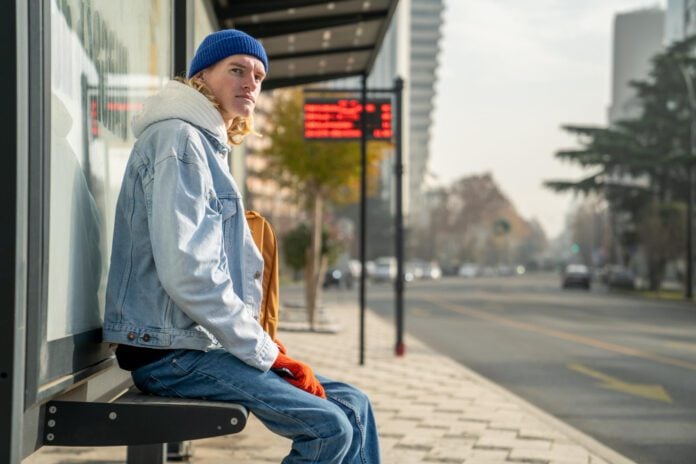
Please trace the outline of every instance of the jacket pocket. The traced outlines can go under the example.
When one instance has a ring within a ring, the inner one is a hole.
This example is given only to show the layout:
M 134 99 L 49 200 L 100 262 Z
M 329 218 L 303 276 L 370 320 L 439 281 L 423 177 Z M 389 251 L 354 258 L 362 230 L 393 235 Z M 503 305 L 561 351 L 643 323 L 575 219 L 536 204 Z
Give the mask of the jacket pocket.
M 237 198 L 229 197 L 219 197 L 218 199 L 221 205 L 220 213 L 223 221 L 225 221 L 233 216 L 237 213 Z

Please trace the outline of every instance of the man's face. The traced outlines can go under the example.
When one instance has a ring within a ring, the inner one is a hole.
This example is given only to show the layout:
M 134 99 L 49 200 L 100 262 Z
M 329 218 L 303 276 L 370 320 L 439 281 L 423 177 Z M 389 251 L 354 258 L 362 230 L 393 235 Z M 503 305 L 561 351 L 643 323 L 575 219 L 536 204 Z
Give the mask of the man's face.
M 230 56 L 203 70 L 200 76 L 220 104 L 224 120 L 229 121 L 238 116 L 246 117 L 253 114 L 257 98 L 261 90 L 261 83 L 265 76 L 264 64 L 258 59 L 252 56 L 239 54 Z

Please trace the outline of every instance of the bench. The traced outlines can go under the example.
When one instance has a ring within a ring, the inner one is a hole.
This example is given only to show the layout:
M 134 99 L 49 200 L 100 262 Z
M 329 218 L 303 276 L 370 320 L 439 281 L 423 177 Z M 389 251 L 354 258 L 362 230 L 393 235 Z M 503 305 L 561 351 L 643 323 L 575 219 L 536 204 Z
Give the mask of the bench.
M 203 400 L 160 397 L 142 393 L 134 386 L 110 402 L 57 401 L 47 401 L 43 414 L 43 445 L 60 446 L 128 446 L 127 459 L 128 464 L 143 464 L 162 463 L 167 459 L 166 444 L 190 440 L 238 433 L 245 427 L 248 414 L 246 409 L 238 404 Z

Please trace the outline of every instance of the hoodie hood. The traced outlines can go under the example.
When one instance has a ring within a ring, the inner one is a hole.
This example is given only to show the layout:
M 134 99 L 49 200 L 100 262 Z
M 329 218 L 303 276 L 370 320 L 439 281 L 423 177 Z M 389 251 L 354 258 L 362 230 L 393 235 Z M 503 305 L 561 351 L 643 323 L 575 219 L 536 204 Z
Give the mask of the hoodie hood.
M 142 110 L 133 117 L 132 124 L 133 133 L 137 139 L 149 126 L 158 122 L 169 119 L 181 119 L 209 132 L 225 147 L 228 143 L 226 127 L 221 115 L 215 107 L 204 95 L 188 85 L 173 80 L 168 82 L 160 92 L 146 99 Z

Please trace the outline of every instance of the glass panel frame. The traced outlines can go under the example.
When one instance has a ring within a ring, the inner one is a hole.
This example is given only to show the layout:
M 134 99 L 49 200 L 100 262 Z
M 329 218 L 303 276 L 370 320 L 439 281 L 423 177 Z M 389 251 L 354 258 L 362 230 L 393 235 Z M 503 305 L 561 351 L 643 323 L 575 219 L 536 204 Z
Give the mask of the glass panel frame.
M 101 371 L 116 364 L 109 347 L 101 341 L 101 320 L 71 326 L 71 321 L 65 322 L 67 330 L 50 333 L 49 302 L 49 273 L 51 248 L 50 209 L 52 142 L 52 110 L 57 110 L 62 103 L 53 96 L 51 48 L 55 39 L 55 22 L 52 22 L 51 9 L 66 6 L 69 0 L 30 0 L 29 13 L 29 88 L 29 120 L 30 134 L 28 159 L 29 169 L 27 291 L 26 359 L 24 409 L 26 411 L 40 402 Z M 97 102 L 99 115 L 95 115 L 95 93 L 104 92 L 103 88 L 83 90 L 88 86 L 84 79 L 80 82 L 83 98 L 82 107 L 91 109 L 77 124 L 83 124 L 84 132 L 115 130 L 128 133 L 128 116 L 118 113 L 119 108 L 129 108 L 128 103 L 119 106 L 119 91 L 130 92 L 129 84 L 138 78 L 127 73 L 112 73 L 108 76 L 111 83 L 109 98 Z M 166 2 L 153 0 L 151 11 L 166 19 L 155 24 L 161 34 L 167 34 L 168 43 L 158 43 L 157 52 L 162 79 L 154 83 L 145 84 L 146 90 L 138 97 L 156 90 L 171 76 L 174 58 L 174 8 Z M 110 25 L 101 18 L 90 18 L 89 27 L 97 25 L 103 28 L 99 33 L 89 30 L 90 34 L 96 34 L 105 47 L 114 46 L 116 36 L 104 31 Z M 86 173 L 91 173 L 90 160 L 93 151 L 89 149 L 79 164 Z M 108 234 L 108 246 L 102 246 L 101 259 L 108 263 L 112 228 Z M 102 293 L 108 265 L 102 265 L 100 289 Z M 106 227 L 113 228 L 113 218 L 102 218 Z M 84 175 L 87 187 L 93 193 L 90 175 Z M 75 211 L 82 211 L 86 204 L 78 199 Z M 125 141 L 119 151 L 129 154 L 131 145 L 126 148 Z M 120 187 L 121 173 L 116 172 L 114 176 Z M 97 299 L 93 298 L 86 304 L 94 305 Z M 58 210 L 65 209 L 58 199 Z M 125 50 L 121 49 L 116 54 L 122 57 Z M 97 38 L 85 47 L 92 47 Z M 63 310 L 69 313 L 72 309 L 68 307 Z M 148 37 L 145 30 L 140 36 Z M 132 12 L 126 12 L 121 16 L 128 16 Z

